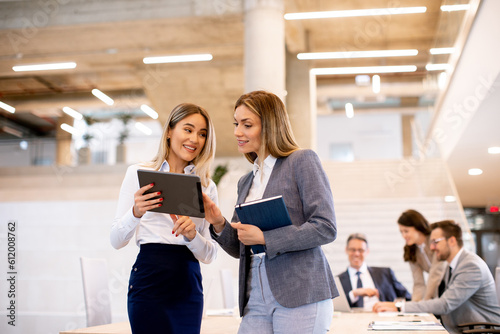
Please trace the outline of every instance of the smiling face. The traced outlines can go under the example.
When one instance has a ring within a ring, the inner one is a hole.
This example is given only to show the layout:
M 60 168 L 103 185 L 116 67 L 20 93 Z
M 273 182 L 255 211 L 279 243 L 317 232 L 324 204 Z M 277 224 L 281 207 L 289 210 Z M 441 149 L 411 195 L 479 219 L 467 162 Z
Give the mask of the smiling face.
M 243 154 L 248 153 L 254 153 L 258 154 L 261 144 L 261 138 L 262 126 L 260 117 L 254 113 L 244 105 L 240 105 L 235 110 L 234 117 L 235 123 L 234 134 L 237 140 L 238 146 L 238 151 Z
M 430 239 L 430 246 L 431 250 L 435 253 L 438 260 L 451 262 L 452 257 L 450 256 L 452 253 L 449 243 L 448 239 L 445 238 L 442 228 L 436 228 L 431 232 Z
M 348 255 L 348 259 L 351 267 L 358 269 L 362 266 L 365 260 L 365 256 L 369 254 L 368 247 L 365 241 L 357 239 L 351 239 L 347 245 L 346 250 L 346 254 Z
M 406 241 L 406 245 L 411 246 L 415 244 L 418 245 L 425 241 L 425 235 L 413 227 L 409 226 L 406 226 L 399 224 L 399 229 L 402 236 L 405 240 Z
M 182 165 L 185 167 L 190 162 L 198 156 L 204 147 L 207 135 L 207 123 L 204 117 L 199 114 L 193 114 L 186 117 L 177 123 L 173 129 L 169 129 L 168 134 L 170 141 L 170 151 L 168 157 L 168 161 L 169 165 L 174 166 Z

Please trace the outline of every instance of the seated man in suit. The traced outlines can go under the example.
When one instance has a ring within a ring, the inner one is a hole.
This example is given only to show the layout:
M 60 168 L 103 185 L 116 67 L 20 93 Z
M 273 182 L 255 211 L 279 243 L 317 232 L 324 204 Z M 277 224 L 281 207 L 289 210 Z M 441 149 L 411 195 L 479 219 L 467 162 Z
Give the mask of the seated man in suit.
M 445 260 L 450 264 L 439 289 L 440 293 L 439 298 L 414 302 L 406 302 L 398 303 L 382 302 L 375 304 L 373 310 L 377 312 L 388 311 L 395 311 L 399 309 L 404 312 L 426 312 L 441 315 L 441 319 L 444 326 L 450 333 L 461 333 L 457 325 L 462 323 L 483 322 L 500 323 L 500 308 L 497 297 L 494 279 L 487 265 L 479 256 L 463 248 L 462 232 L 460 227 L 452 221 L 448 220 L 431 224 L 430 246 L 440 260 Z
M 389 268 L 385 267 L 368 267 L 365 263 L 365 258 L 369 252 L 368 243 L 366 237 L 362 234 L 356 233 L 349 236 L 347 240 L 346 252 L 350 264 L 346 271 L 340 274 L 339 277 L 348 300 L 351 307 L 362 307 L 371 311 L 373 305 L 379 301 L 393 301 L 397 298 L 411 299 L 411 295 L 407 290 L 396 278 L 393 271 Z

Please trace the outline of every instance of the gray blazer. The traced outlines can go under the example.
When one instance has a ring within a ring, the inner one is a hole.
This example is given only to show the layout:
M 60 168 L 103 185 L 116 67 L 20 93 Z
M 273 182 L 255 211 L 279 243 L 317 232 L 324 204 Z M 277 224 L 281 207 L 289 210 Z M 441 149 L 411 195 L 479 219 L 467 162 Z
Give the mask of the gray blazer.
M 333 298 L 338 295 L 331 270 L 320 246 L 336 240 L 337 232 L 332 195 L 328 179 L 315 152 L 311 150 L 298 150 L 287 157 L 277 159 L 264 193 L 263 198 L 282 195 L 292 221 L 292 225 L 264 232 L 266 243 L 265 264 L 270 287 L 274 297 L 281 305 L 290 308 Z M 211 227 L 212 236 L 230 256 L 240 258 L 239 279 L 239 307 L 241 316 L 248 300 L 247 287 L 250 265 L 251 248 L 239 242 L 236 231 L 227 222 L 219 237 Z M 239 179 L 237 204 L 243 203 L 249 192 L 253 179 L 253 173 L 251 172 Z M 240 221 L 235 213 L 232 222 Z
M 450 333 L 461 333 L 456 325 L 471 322 L 487 322 L 500 323 L 500 308 L 497 297 L 494 279 L 489 269 L 484 261 L 477 255 L 464 249 L 458 260 L 456 267 L 452 272 L 448 286 L 440 298 L 416 302 L 407 302 L 405 305 L 405 312 L 428 312 L 441 315 L 443 324 Z M 446 273 L 445 280 L 448 279 L 448 273 Z

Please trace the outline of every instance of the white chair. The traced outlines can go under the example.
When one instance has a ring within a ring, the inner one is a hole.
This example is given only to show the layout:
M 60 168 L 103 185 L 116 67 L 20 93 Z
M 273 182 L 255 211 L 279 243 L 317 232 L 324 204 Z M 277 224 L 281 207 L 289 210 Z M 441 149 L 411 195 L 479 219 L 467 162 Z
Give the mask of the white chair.
M 111 323 L 111 303 L 108 278 L 108 272 L 107 261 L 104 259 L 96 259 L 81 257 L 80 259 L 81 265 L 84 296 L 86 311 L 87 327 L 107 324 Z

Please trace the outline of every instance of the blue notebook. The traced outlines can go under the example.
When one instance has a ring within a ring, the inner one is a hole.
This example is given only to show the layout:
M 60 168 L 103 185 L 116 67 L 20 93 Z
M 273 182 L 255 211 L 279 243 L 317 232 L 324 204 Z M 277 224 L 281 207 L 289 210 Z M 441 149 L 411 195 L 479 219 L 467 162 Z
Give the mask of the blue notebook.
M 287 208 L 281 195 L 278 196 L 252 201 L 236 205 L 235 208 L 236 212 L 241 223 L 254 225 L 260 228 L 262 231 L 266 231 L 292 224 Z M 264 252 L 265 250 L 263 245 L 253 245 L 252 248 L 254 254 Z

